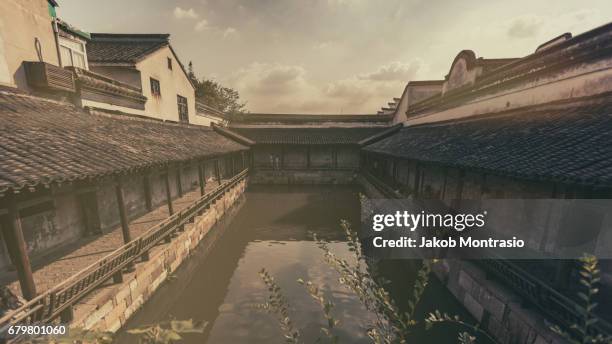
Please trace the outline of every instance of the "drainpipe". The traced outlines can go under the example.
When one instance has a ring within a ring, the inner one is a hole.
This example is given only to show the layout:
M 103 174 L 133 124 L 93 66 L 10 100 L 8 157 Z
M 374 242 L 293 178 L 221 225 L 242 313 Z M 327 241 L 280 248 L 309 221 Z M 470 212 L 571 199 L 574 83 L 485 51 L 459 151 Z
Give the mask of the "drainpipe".
M 53 18 L 52 25 L 54 34 L 56 49 L 59 67 L 63 67 L 60 50 L 59 37 L 59 33 L 58 22 L 57 18 Z

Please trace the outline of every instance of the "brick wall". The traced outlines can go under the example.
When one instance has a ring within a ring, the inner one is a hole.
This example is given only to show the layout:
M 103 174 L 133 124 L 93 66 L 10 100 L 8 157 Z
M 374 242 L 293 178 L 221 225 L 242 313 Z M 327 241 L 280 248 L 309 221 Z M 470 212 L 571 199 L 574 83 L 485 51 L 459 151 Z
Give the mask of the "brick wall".
M 188 258 L 190 253 L 200 244 L 212 245 L 212 242 L 220 236 L 214 235 L 215 225 L 226 213 L 243 193 L 246 187 L 246 181 L 242 181 L 229 191 L 202 215 L 197 217 L 193 224 L 188 224 L 170 243 L 159 246 L 150 253 L 150 260 L 137 264 L 134 272 L 124 275 L 124 281 L 98 290 L 75 307 L 75 319 L 70 326 L 81 328 L 115 332 L 124 325 L 131 315 L 139 309 L 165 280 Z

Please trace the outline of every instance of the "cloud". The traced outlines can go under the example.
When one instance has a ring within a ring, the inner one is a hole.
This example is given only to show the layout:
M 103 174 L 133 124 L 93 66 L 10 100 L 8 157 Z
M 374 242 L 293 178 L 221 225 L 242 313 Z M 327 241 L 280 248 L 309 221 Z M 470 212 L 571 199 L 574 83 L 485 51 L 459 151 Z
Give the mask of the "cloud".
M 193 8 L 186 9 L 182 9 L 182 8 L 177 6 L 173 11 L 175 18 L 180 19 L 195 19 L 199 17 L 199 16 L 195 11 Z
M 197 31 L 202 31 L 208 28 L 208 21 L 205 19 L 201 19 L 203 20 L 198 21 L 194 27 L 194 30 Z
M 239 70 L 231 76 L 232 82 L 235 86 L 251 94 L 270 95 L 288 94 L 295 93 L 307 85 L 305 69 L 300 66 L 276 64 L 254 63 L 247 67 Z
M 336 44 L 332 41 L 323 41 L 325 42 L 320 42 L 316 43 L 313 47 L 313 49 L 318 50 L 324 50 L 331 47 L 335 45 Z
M 360 113 L 367 112 L 372 113 L 402 92 L 406 82 L 416 77 L 424 69 L 424 65 L 419 59 L 408 63 L 393 62 L 379 67 L 372 72 L 362 73 L 343 79 L 321 84 L 309 78 L 309 74 L 304 67 L 296 65 L 254 63 L 234 73 L 228 81 L 229 85 L 239 91 L 243 99 L 247 100 L 251 111 L 326 113 Z
M 544 18 L 534 15 L 528 15 L 515 18 L 510 22 L 507 31 L 507 35 L 514 38 L 527 38 L 537 36 L 544 24 Z
M 374 72 L 358 76 L 361 80 L 382 81 L 401 81 L 406 82 L 412 79 L 414 79 L 417 74 L 423 67 L 424 63 L 418 59 L 409 63 L 399 62 L 395 62 L 379 67 L 379 69 Z
M 238 34 L 238 32 L 235 28 L 231 27 L 227 27 L 223 32 L 223 38 L 229 38 Z
M 545 41 L 566 32 L 570 32 L 576 34 L 593 28 L 605 21 L 600 11 L 591 9 L 582 9 L 555 15 L 536 15 L 532 14 L 515 17 L 506 22 L 501 24 L 505 29 L 506 35 L 511 38 L 524 39 L 530 38 L 539 41 Z

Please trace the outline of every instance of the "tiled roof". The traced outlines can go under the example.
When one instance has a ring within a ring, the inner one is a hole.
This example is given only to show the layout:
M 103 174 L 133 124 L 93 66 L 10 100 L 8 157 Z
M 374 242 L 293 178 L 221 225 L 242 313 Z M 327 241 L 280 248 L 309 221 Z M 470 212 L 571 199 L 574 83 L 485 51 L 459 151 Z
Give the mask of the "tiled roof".
M 89 63 L 128 63 L 132 64 L 137 62 L 148 55 L 165 46 L 169 45 L 169 34 L 117 34 L 91 33 L 91 40 L 87 44 L 87 55 Z
M 256 142 L 256 144 L 357 144 L 363 140 L 389 129 L 389 127 L 364 127 L 362 128 L 231 128 L 231 130 Z
M 519 110 L 503 115 L 498 115 L 456 122 L 405 127 L 396 134 L 363 148 L 368 151 L 404 158 L 475 169 L 522 178 L 551 180 L 555 181 L 596 185 L 612 185 L 612 99 L 597 104 L 583 105 L 578 107 L 569 105 L 543 106 L 529 110 Z
M 243 115 L 245 116 L 236 122 L 251 123 L 295 123 L 318 122 L 389 122 L 392 118 L 388 116 L 375 115 L 371 114 L 275 114 L 253 113 Z
M 9 189 L 19 189 L 57 182 L 97 177 L 160 164 L 213 156 L 245 149 L 247 148 L 215 132 L 211 128 L 179 125 L 116 115 L 99 115 L 87 113 L 71 105 L 7 91 L 0 90 L 0 194 Z

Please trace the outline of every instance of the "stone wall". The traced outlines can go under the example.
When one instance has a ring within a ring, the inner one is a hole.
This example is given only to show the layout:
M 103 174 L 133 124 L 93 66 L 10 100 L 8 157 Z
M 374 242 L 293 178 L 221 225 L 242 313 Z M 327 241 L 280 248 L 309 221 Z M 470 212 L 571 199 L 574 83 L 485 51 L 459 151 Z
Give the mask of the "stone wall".
M 246 187 L 246 180 L 243 180 L 229 191 L 202 215 L 197 217 L 193 224 L 187 225 L 170 243 L 159 246 L 152 250 L 148 261 L 136 264 L 135 271 L 124 275 L 123 282 L 99 289 L 75 307 L 75 317 L 70 326 L 80 328 L 114 332 L 121 328 L 132 315 L 146 302 L 160 285 L 188 258 L 190 253 L 199 245 L 212 246 L 220 236 L 216 225 L 223 218 L 242 195 Z
M 546 344 L 567 343 L 549 329 L 552 324 L 544 319 L 535 308 L 527 307 L 523 299 L 510 289 L 488 277 L 483 270 L 470 262 L 456 259 L 439 260 L 433 266 L 432 272 L 447 288 L 475 319 L 479 326 L 493 336 L 499 343 L 526 344 Z M 390 197 L 384 193 L 362 176 L 357 179 L 362 186 L 367 196 L 371 198 L 386 198 Z
M 250 172 L 250 182 L 254 184 L 350 184 L 354 183 L 357 176 L 357 171 L 351 170 L 319 170 L 314 169 L 310 170 L 297 170 L 291 171 L 269 170 L 256 170 Z
M 359 147 L 355 145 L 279 145 L 259 145 L 253 148 L 253 163 L 255 168 L 259 170 L 271 169 L 276 170 L 306 170 L 310 169 L 317 170 L 339 169 L 350 170 L 348 169 L 357 170 L 359 167 Z

